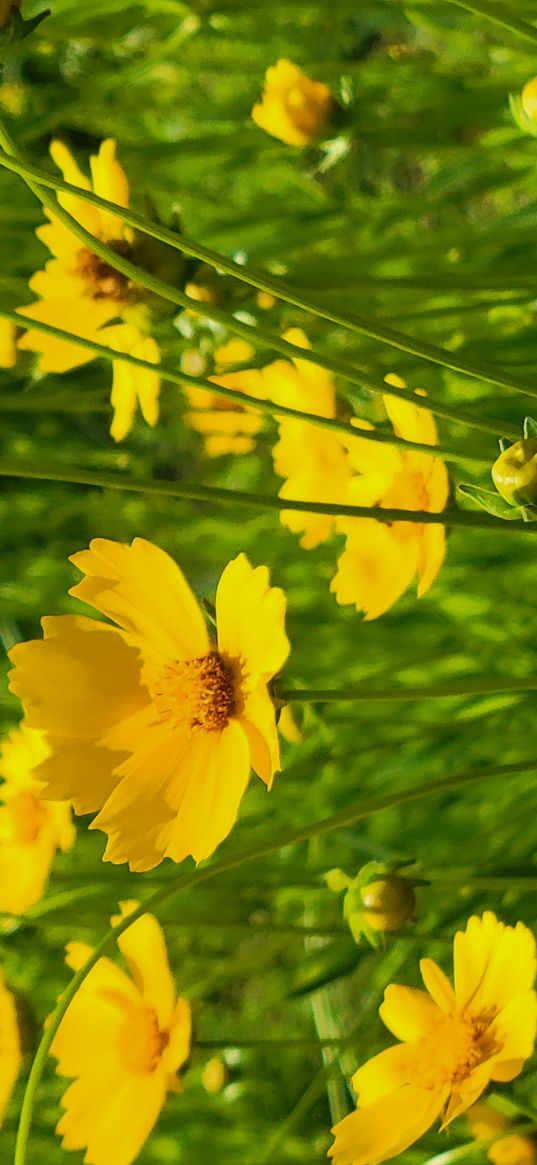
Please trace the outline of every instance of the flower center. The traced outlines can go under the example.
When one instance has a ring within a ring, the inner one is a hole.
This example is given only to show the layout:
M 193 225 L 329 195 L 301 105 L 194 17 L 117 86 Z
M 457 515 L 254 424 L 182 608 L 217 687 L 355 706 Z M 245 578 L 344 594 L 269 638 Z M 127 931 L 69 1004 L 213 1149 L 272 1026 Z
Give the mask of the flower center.
M 153 688 L 153 699 L 161 720 L 170 722 L 174 727 L 189 728 L 199 728 L 206 732 L 222 730 L 237 711 L 238 699 L 238 686 L 232 666 L 216 651 L 211 651 L 205 656 L 187 661 L 174 661 L 165 667 Z
M 495 1012 L 488 1012 L 475 1016 L 456 1015 L 440 1018 L 429 1038 L 420 1042 L 418 1057 L 423 1087 L 436 1087 L 440 1084 L 459 1084 L 469 1076 L 478 1066 L 487 1060 L 499 1050 L 491 1026 Z
M 152 1009 L 142 1007 L 138 1009 L 134 1008 L 128 1012 L 122 1024 L 119 1034 L 119 1047 L 120 1057 L 125 1067 L 130 1071 L 136 1073 L 151 1073 L 155 1071 L 169 1042 L 169 1031 L 160 1031 L 156 1014 Z
M 78 274 L 88 286 L 88 294 L 95 300 L 107 298 L 121 302 L 134 298 L 136 290 L 135 286 L 128 276 L 110 266 L 104 259 L 84 247 L 79 253 L 78 262 Z M 124 240 L 118 240 L 109 245 L 114 252 L 120 256 L 129 258 L 132 249 L 131 244 Z

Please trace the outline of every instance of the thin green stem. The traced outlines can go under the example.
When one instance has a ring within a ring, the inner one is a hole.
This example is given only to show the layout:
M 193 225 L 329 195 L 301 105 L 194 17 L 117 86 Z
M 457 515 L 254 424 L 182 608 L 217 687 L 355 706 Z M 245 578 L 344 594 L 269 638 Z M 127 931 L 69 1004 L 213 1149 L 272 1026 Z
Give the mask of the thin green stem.
M 69 1005 L 83 982 L 100 957 L 112 948 L 120 935 L 142 914 L 159 907 L 165 900 L 174 894 L 211 880 L 220 874 L 240 867 L 268 856 L 282 849 L 338 829 L 344 829 L 377 813 L 419 800 L 423 798 L 467 787 L 480 782 L 520 774 L 537 771 L 537 758 L 515 763 L 472 770 L 449 776 L 430 783 L 412 786 L 396 793 L 386 794 L 347 809 L 302 828 L 291 830 L 276 839 L 272 838 L 254 849 L 216 861 L 211 865 L 199 868 L 170 885 L 156 891 L 106 934 L 83 966 L 76 972 L 59 1001 L 42 1035 L 29 1075 L 21 1110 L 13 1165 L 27 1165 L 27 1153 L 37 1092 L 51 1045 Z
M 179 373 L 128 353 L 124 353 L 98 342 L 61 329 L 54 325 L 28 319 L 15 312 L 0 308 L 0 318 L 5 318 L 23 328 L 40 331 L 68 343 L 85 348 L 104 358 L 111 363 L 117 360 L 154 373 L 156 368 L 162 379 L 176 384 L 182 388 L 189 387 L 203 390 L 248 409 L 253 409 L 277 418 L 285 417 L 333 431 L 350 440 L 358 436 L 377 443 L 400 447 L 404 450 L 430 453 L 434 448 L 434 453 L 448 460 L 471 462 L 490 466 L 490 457 L 484 457 L 443 444 L 432 447 L 428 444 L 404 439 L 394 433 L 374 430 L 363 430 L 337 419 L 309 413 L 269 400 L 262 400 L 247 393 L 226 387 L 215 381 L 185 373 Z
M 152 495 L 201 501 L 213 503 L 217 502 L 278 511 L 295 511 L 353 518 L 367 518 L 389 523 L 400 522 L 427 525 L 437 525 L 530 534 L 537 534 L 537 524 L 520 520 L 506 521 L 483 512 L 452 509 L 440 512 L 419 511 L 391 508 L 359 506 L 305 501 L 276 497 L 196 483 L 157 481 L 141 482 L 115 475 L 87 470 L 81 471 L 69 467 L 65 469 L 47 465 L 31 465 L 26 462 L 3 460 L 0 464 L 0 476 L 56 482 Z
M 388 385 L 380 386 L 358 370 L 303 349 L 259 327 L 242 323 L 233 316 L 207 304 L 202 306 L 172 286 L 148 274 L 98 240 L 86 230 L 47 193 L 46 186 L 75 195 L 102 208 L 118 214 L 127 223 L 164 242 L 260 290 L 265 290 L 297 308 L 340 326 L 452 370 L 535 396 L 537 391 L 533 383 L 477 361 L 460 361 L 454 354 L 377 324 L 368 319 L 333 312 L 306 298 L 281 281 L 251 269 L 162 227 L 150 224 L 142 217 L 92 193 L 50 176 L 44 172 L 19 160 L 16 147 L 0 122 L 0 144 L 5 149 L 7 157 L 0 155 L 0 163 L 20 174 L 32 191 L 63 225 L 112 267 L 163 299 L 196 312 L 227 327 L 250 340 L 257 337 L 285 355 L 299 357 L 328 368 L 372 391 L 408 398 L 407 394 Z M 451 419 L 471 423 L 469 412 L 464 419 L 461 410 L 451 409 Z M 437 403 L 428 399 L 428 407 L 439 415 L 447 415 L 444 407 L 437 407 Z M 491 421 L 494 433 L 506 433 L 503 424 Z M 473 415 L 473 423 L 479 428 L 479 419 Z
M 445 2 L 465 10 L 477 16 L 482 16 L 503 28 L 537 44 L 537 29 L 527 22 L 513 15 L 501 3 L 491 3 L 487 0 L 445 0 Z
M 399 700 L 414 700 L 463 697 L 468 696 L 475 697 L 537 690 L 537 673 L 534 677 L 519 678 L 498 677 L 493 679 L 483 677 L 444 684 L 407 687 L 370 688 L 367 682 L 361 688 L 352 688 L 317 690 L 285 688 L 277 692 L 277 697 L 288 703 L 292 702 L 315 703 L 340 701 L 377 702 Z

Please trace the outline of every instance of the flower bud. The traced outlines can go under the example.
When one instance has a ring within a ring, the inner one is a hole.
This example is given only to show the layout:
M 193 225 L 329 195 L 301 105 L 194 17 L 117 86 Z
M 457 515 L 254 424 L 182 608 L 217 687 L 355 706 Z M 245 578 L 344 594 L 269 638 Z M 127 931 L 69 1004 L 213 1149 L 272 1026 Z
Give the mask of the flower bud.
M 509 448 L 502 452 L 492 467 L 492 477 L 496 488 L 505 501 L 513 505 L 533 504 L 537 499 L 537 437 L 529 437 L 517 441 Z
M 424 884 L 422 880 L 410 878 L 399 872 L 407 863 L 382 863 L 374 861 L 366 864 L 352 880 L 340 870 L 330 870 L 323 878 L 333 892 L 345 891 L 343 914 L 357 943 L 364 935 L 374 948 L 380 945 L 384 934 L 400 929 L 413 919 L 415 907 L 415 885 Z
M 534 77 L 524 85 L 521 95 L 521 103 L 523 111 L 526 117 L 537 127 L 537 77 Z
M 329 89 L 324 83 L 312 81 L 294 63 L 281 58 L 277 63 L 267 69 L 262 100 L 253 107 L 251 116 L 256 124 L 270 134 L 289 145 L 303 147 L 318 141 L 328 131 L 332 115 L 335 110 L 335 102 Z
M 383 933 L 398 930 L 413 918 L 415 907 L 415 894 L 412 882 L 400 875 L 393 873 L 370 883 L 362 889 L 361 896 L 363 905 L 365 909 L 364 916 L 367 923 L 372 929 Z

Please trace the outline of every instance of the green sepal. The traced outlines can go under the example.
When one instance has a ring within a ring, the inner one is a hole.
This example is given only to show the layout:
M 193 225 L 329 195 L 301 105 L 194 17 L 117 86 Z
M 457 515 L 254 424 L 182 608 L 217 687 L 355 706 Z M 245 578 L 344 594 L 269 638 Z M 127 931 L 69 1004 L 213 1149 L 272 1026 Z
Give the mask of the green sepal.
M 511 447 L 512 443 L 509 439 L 503 437 L 499 439 L 498 443 L 501 453 L 505 452 Z
M 526 416 L 524 420 L 523 427 L 523 434 L 525 439 L 533 438 L 537 438 L 537 422 L 534 418 L 530 416 Z
M 523 519 L 523 509 L 528 507 L 523 507 L 510 504 L 494 491 L 470 484 L 462 483 L 457 488 L 463 496 L 468 497 L 491 515 L 508 520 Z
M 29 36 L 38 26 L 47 17 L 51 14 L 49 8 L 43 11 L 29 20 L 25 20 L 17 7 L 13 6 L 10 15 L 6 24 L 0 32 L 0 54 L 5 49 Z
M 333 869 L 324 874 L 323 875 L 323 879 L 330 890 L 337 893 L 350 888 L 352 884 L 352 879 L 345 874 L 341 869 Z
M 529 504 L 521 507 L 521 513 L 522 519 L 526 522 L 532 522 L 537 520 L 537 507 Z
M 520 95 L 516 94 L 509 94 L 509 103 L 512 115 L 514 120 L 521 131 L 535 137 L 537 134 L 537 126 L 530 117 L 525 113 Z

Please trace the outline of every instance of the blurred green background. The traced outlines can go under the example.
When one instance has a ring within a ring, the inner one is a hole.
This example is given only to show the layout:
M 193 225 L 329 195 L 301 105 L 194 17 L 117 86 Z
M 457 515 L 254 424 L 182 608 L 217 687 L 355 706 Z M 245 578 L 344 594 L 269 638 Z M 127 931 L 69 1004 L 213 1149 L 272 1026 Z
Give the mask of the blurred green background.
M 537 341 L 537 142 L 514 124 L 507 100 L 537 71 L 535 45 L 446 2 L 254 0 L 81 4 L 76 0 L 53 0 L 53 13 L 31 38 L 9 51 L 0 86 L 0 109 L 13 135 L 35 163 L 47 167 L 50 137 L 61 134 L 83 165 L 104 137 L 114 135 L 138 211 L 153 205 L 165 223 L 178 216 L 187 235 L 289 279 L 328 306 L 365 313 L 468 359 L 481 358 L 532 379 Z M 374 815 L 359 825 L 282 851 L 169 900 L 161 912 L 177 982 L 194 1003 L 196 1040 L 182 1095 L 172 1096 L 139 1164 L 316 1165 L 328 1149 L 331 1107 L 352 1106 L 347 1075 L 388 1042 L 376 1010 L 390 979 L 416 984 L 418 958 L 431 953 L 449 970 L 451 934 L 474 910 L 493 909 L 507 922 L 537 923 L 535 777 L 516 775 Z M 531 676 L 535 665 L 536 547 L 523 534 L 453 531 L 446 562 L 429 595 L 418 602 L 412 591 L 377 622 L 365 623 L 352 608 L 339 609 L 328 590 L 341 540 L 306 553 L 273 513 L 63 485 L 0 478 L 0 616 L 4 646 L 38 634 L 40 616 L 75 610 L 66 592 L 76 577 L 66 557 L 95 537 L 149 537 L 176 557 L 199 596 L 211 599 L 223 565 L 242 549 L 287 591 L 292 651 L 285 680 L 306 687 L 432 683 L 474 675 Z M 219 852 L 223 857 L 367 799 L 483 765 L 526 760 L 534 755 L 535 696 L 527 694 L 413 703 L 329 704 L 295 710 L 303 742 L 284 745 L 284 768 L 269 796 L 253 778 L 235 831 Z M 175 386 L 163 385 L 161 422 L 153 432 L 139 419 L 131 437 L 117 448 L 108 436 L 110 367 L 100 360 L 64 377 L 35 378 L 28 355 L 14 371 L 0 373 L 1 455 L 27 462 L 122 472 L 141 480 L 192 481 L 275 494 L 270 454 L 276 428 L 267 420 L 256 455 L 207 461 L 199 437 L 182 423 L 184 404 Z M 76 848 L 56 861 L 43 917 L 1 935 L 0 954 L 7 982 L 25 1000 L 29 1046 L 68 978 L 63 959 L 64 942 L 76 937 L 92 943 L 103 935 L 119 898 L 142 896 L 179 873 L 170 863 L 143 877 L 100 863 L 104 839 L 81 823 Z M 345 356 L 377 379 L 392 370 L 447 402 L 467 404 L 518 429 L 533 402 L 321 323 L 280 304 L 265 313 L 250 292 L 229 289 L 228 307 L 277 332 L 291 325 L 303 326 L 317 351 Z M 366 860 L 413 857 L 432 885 L 419 891 L 417 923 L 379 952 L 356 946 L 341 921 L 341 901 L 322 886 L 321 872 L 337 865 L 352 873 Z M 344 107 L 339 135 L 325 147 L 292 149 L 258 130 L 248 117 L 268 66 L 285 56 L 330 86 Z M 5 309 L 29 302 L 28 279 L 48 257 L 34 234 L 43 212 L 19 177 L 0 171 L 0 292 Z M 55 1165 L 67 1158 L 53 1132 L 64 1082 L 54 1076 L 52 1061 L 41 1091 L 30 1160 Z M 179 314 L 161 321 L 158 337 L 169 368 L 200 342 L 209 353 L 228 334 Z M 462 1119 L 447 1138 L 432 1133 L 406 1155 L 410 1165 L 469 1138 Z M 444 423 L 440 435 L 494 460 L 495 438 Z M 0 1159 L 10 1161 L 24 1079 L 20 1080 L 0 1135 Z M 201 1072 L 212 1055 L 224 1056 L 228 1082 L 217 1094 L 204 1091 Z M 508 1091 L 524 1109 L 536 1110 L 532 1067 Z M 1 681 L 1 731 L 14 725 L 21 712 Z M 330 1069 L 324 1064 L 318 1034 L 342 1039 Z M 487 473 L 460 466 L 452 479 L 488 484 Z M 374 420 L 378 402 L 354 390 L 355 407 Z M 535 4 L 516 0 L 516 16 L 531 20 Z

